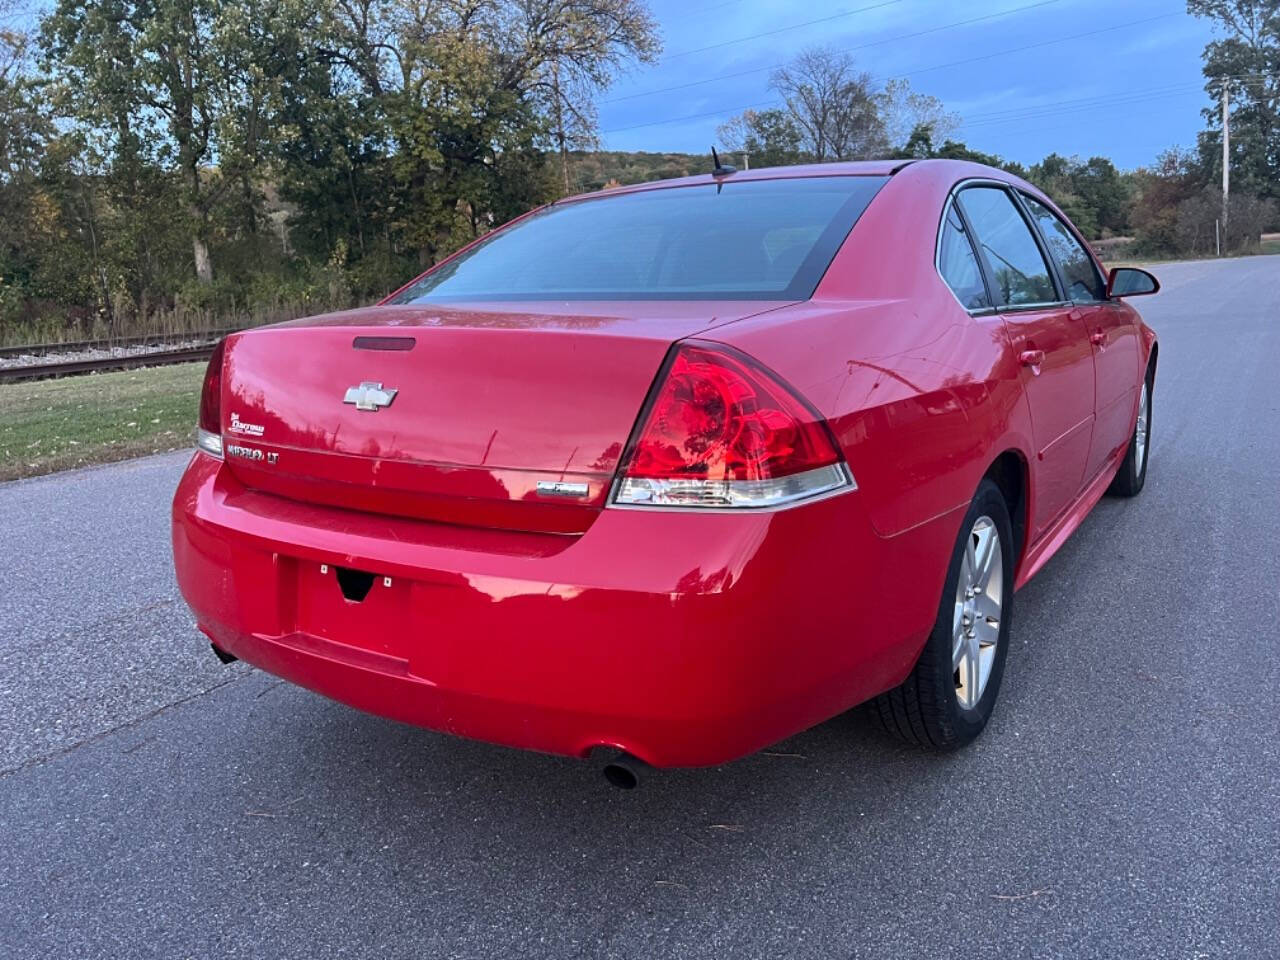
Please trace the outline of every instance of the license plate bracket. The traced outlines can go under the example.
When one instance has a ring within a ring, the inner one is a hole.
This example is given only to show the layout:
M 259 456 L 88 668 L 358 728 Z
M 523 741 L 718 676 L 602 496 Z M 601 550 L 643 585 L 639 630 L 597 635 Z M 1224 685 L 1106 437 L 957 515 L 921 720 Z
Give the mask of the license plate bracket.
M 408 634 L 409 601 L 412 585 L 409 581 L 351 567 L 303 562 L 298 566 L 297 628 L 302 632 L 351 646 L 401 658 L 406 656 L 405 639 Z

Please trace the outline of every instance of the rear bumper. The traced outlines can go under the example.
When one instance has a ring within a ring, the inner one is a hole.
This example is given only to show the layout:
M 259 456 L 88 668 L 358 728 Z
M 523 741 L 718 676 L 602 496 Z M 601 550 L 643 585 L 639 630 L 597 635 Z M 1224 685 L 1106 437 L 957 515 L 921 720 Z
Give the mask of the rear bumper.
M 949 526 L 935 523 L 888 541 L 873 534 L 854 493 L 784 512 L 738 515 L 606 510 L 581 537 L 510 533 L 403 520 L 303 504 L 246 490 L 220 462 L 198 452 L 181 480 L 173 505 L 173 546 L 179 586 L 204 632 L 221 648 L 265 670 L 360 709 L 437 730 L 518 747 L 582 757 L 597 745 L 621 748 L 657 766 L 697 766 L 733 760 L 823 720 L 902 681 L 935 618 Z M 334 565 L 374 572 L 378 579 L 362 604 L 345 601 L 333 572 Z

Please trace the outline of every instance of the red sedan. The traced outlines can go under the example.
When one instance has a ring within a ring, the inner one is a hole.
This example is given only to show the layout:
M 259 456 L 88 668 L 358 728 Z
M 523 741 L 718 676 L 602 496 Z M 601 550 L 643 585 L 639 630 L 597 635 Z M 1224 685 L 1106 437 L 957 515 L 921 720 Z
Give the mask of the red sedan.
M 1106 491 L 1131 497 L 1146 475 L 1157 339 L 1123 297 L 1156 292 L 1156 280 L 1139 269 L 1104 271 L 1077 231 L 1038 189 L 999 170 L 953 161 L 898 161 L 730 171 L 558 201 L 492 232 L 375 306 L 234 334 L 214 354 L 204 383 L 196 451 L 173 500 L 173 545 L 179 586 L 215 650 L 367 711 L 457 735 L 581 757 L 600 747 L 658 765 L 706 765 L 738 758 L 866 701 L 896 733 L 930 748 L 952 749 L 976 737 L 990 716 L 1005 669 L 1014 592 L 1038 572 Z

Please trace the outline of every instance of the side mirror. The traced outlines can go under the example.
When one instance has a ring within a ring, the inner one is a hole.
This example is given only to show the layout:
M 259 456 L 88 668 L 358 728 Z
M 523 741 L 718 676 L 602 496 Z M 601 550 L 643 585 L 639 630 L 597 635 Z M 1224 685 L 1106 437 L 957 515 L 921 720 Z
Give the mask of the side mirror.
M 1159 281 L 1149 272 L 1138 268 L 1118 267 L 1111 270 L 1108 277 L 1106 293 L 1108 298 L 1116 298 L 1154 294 L 1160 289 Z

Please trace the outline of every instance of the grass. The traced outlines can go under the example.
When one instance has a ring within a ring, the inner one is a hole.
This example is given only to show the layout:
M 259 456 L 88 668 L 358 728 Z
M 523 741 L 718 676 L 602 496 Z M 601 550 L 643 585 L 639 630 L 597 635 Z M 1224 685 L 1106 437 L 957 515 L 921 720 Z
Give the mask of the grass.
M 0 385 L 0 481 L 39 475 L 80 466 L 116 461 L 191 445 L 205 363 L 197 363 L 12 384 Z
M 1232 252 L 1219 257 L 1211 253 L 1165 257 L 1154 257 L 1138 259 L 1103 259 L 1104 267 L 1108 270 L 1118 267 L 1136 267 L 1143 268 L 1183 262 L 1195 262 L 1209 260 L 1239 259 L 1255 256 L 1280 254 L 1280 240 L 1266 241 L 1264 240 L 1258 248 L 1243 252 Z
M 1188 254 L 1177 256 L 1156 257 L 1137 259 L 1130 256 L 1120 258 L 1100 257 L 1108 269 L 1115 267 L 1140 267 L 1172 263 L 1213 259 L 1221 259 L 1210 252 L 1200 254 Z M 1280 254 L 1280 233 L 1263 233 L 1257 248 L 1240 251 L 1229 252 L 1221 258 L 1235 258 L 1262 255 L 1271 255 Z

